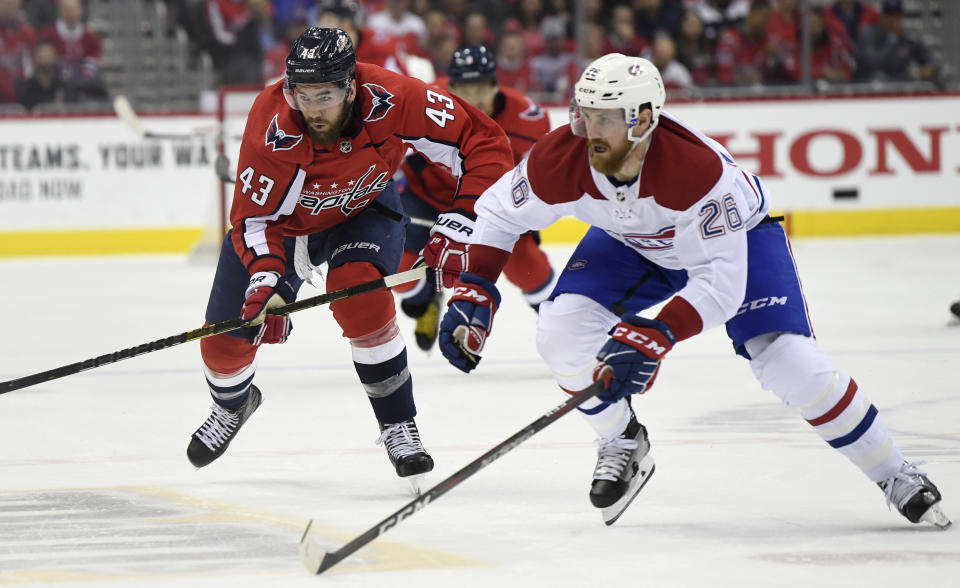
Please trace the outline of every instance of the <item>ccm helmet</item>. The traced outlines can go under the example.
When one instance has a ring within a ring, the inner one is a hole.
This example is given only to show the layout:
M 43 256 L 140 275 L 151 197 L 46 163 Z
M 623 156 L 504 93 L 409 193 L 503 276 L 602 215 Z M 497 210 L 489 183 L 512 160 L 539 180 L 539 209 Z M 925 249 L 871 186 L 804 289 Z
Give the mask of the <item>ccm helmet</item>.
M 450 84 L 465 84 L 489 81 L 496 81 L 496 62 L 492 52 L 482 45 L 459 47 L 453 54 L 447 72 Z
M 284 80 L 284 95 L 291 108 L 298 109 L 293 90 L 298 84 L 336 83 L 346 91 L 355 75 L 356 53 L 351 39 L 347 33 L 339 29 L 331 28 L 310 27 L 295 41 L 287 58 Z
M 665 101 L 665 91 L 659 71 L 654 64 L 644 58 L 627 56 L 616 52 L 599 58 L 588 65 L 575 85 L 574 102 L 571 108 L 571 128 L 575 134 L 586 136 L 585 122 L 580 116 L 579 108 L 621 109 L 627 126 L 627 138 L 636 144 L 648 137 L 658 123 L 660 113 Z M 632 129 L 639 123 L 639 115 L 644 106 L 649 106 L 652 115 L 649 127 L 640 137 L 632 137 Z

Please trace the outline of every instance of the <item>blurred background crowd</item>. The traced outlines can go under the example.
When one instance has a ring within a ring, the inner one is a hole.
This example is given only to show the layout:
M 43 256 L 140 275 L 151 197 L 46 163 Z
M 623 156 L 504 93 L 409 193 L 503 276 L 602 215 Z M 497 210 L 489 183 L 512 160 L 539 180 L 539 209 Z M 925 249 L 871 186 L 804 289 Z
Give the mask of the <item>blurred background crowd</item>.
M 429 81 L 443 75 L 453 51 L 460 45 L 487 44 L 497 55 L 499 83 L 521 90 L 547 104 L 566 104 L 583 66 L 608 51 L 644 56 L 659 66 L 671 97 L 703 98 L 752 95 L 806 95 L 819 93 L 922 92 L 957 88 L 956 66 L 960 63 L 960 2 L 951 0 L 221 0 L 0 0 L 0 113 L 108 111 L 111 96 L 128 95 L 139 110 L 190 111 L 209 109 L 218 88 L 225 85 L 260 85 L 281 75 L 290 44 L 308 25 L 341 26 L 354 36 L 359 58 Z

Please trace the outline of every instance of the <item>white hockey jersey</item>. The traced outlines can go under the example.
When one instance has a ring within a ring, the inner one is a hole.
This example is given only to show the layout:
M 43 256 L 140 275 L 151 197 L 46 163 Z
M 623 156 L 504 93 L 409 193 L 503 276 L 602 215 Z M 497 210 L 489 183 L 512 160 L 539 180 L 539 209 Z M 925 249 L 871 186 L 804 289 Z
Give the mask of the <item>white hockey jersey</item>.
M 668 322 L 680 339 L 694 335 L 688 327 L 669 323 L 697 324 L 697 331 L 720 325 L 733 316 L 745 296 L 747 272 L 747 231 L 761 222 L 770 207 L 759 178 L 737 167 L 729 153 L 718 143 L 662 111 L 658 127 L 653 132 L 638 181 L 619 187 L 589 165 L 586 139 L 573 135 L 567 124 L 540 139 L 527 158 L 487 189 L 475 205 L 477 219 L 471 242 L 510 251 L 519 233 L 546 228 L 562 217 L 570 215 L 603 230 L 653 262 L 667 269 L 687 269 L 689 281 L 676 295 L 689 303 L 672 305 L 686 314 L 695 311 L 700 317 L 689 316 Z M 610 259 L 611 271 L 616 271 L 617 259 Z

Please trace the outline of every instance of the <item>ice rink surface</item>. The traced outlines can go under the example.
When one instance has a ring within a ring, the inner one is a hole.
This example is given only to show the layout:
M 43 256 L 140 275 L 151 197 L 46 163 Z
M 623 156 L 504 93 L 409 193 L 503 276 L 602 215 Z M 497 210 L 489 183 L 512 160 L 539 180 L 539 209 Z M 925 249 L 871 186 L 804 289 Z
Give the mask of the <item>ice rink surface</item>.
M 412 499 L 375 441 L 378 428 L 351 365 L 349 349 L 326 307 L 296 313 L 290 342 L 261 349 L 257 382 L 266 399 L 222 459 L 198 471 L 184 457 L 189 436 L 208 415 L 209 398 L 199 368 L 198 344 L 193 342 L 0 396 L 0 586 L 301 586 L 494 587 L 531 586 L 762 587 L 960 587 L 960 522 L 947 531 L 912 525 L 886 508 L 881 491 L 753 379 L 748 363 L 734 355 L 721 328 L 678 345 L 665 360 L 657 385 L 634 405 L 650 432 L 657 469 L 646 488 L 615 526 L 605 527 L 586 497 L 596 456 L 592 432 L 576 412 L 564 417 L 319 578 L 305 573 L 296 551 L 306 521 L 315 519 L 332 552 Z M 909 459 L 919 459 L 943 493 L 946 513 L 960 518 L 960 322 L 950 319 L 948 304 L 960 296 L 960 236 L 799 240 L 794 247 L 819 343 L 870 397 Z M 0 260 L 4 315 L 0 349 L 0 380 L 12 379 L 200 327 L 214 268 L 173 257 Z M 479 370 L 467 376 L 413 345 L 412 321 L 400 319 L 407 340 L 422 435 L 437 464 L 426 486 L 438 482 L 564 400 L 535 349 L 535 317 L 512 286 L 503 285 L 504 301 Z M 550 248 L 555 265 L 562 265 L 571 248 Z M 307 285 L 300 296 L 317 294 Z

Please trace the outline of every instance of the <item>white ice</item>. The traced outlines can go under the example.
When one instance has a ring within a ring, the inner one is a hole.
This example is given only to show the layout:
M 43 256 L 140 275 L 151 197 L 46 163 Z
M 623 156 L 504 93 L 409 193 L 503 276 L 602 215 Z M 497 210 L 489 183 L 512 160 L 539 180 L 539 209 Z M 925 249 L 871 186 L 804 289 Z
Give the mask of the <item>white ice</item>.
M 209 399 L 199 368 L 198 344 L 193 342 L 0 396 L 0 586 L 323 586 L 474 587 L 507 586 L 794 587 L 960 586 L 960 531 L 912 525 L 886 507 L 880 490 L 754 381 L 747 362 L 735 356 L 721 328 L 681 344 L 667 357 L 655 388 L 634 403 L 650 432 L 657 469 L 649 484 L 616 525 L 606 528 L 586 497 L 595 457 L 592 433 L 576 412 L 564 417 L 320 577 L 305 574 L 296 551 L 303 527 L 313 518 L 333 551 L 412 500 L 375 443 L 378 428 L 352 367 L 348 347 L 326 307 L 294 314 L 295 329 L 288 344 L 262 348 L 257 381 L 266 399 L 222 459 L 198 471 L 184 457 L 189 436 L 208 414 Z M 960 295 L 960 236 L 802 240 L 793 243 L 816 332 L 823 347 L 870 397 L 908 458 L 920 460 L 944 495 L 944 510 L 960 518 L 960 325 L 946 310 Z M 0 334 L 0 380 L 9 380 L 200 327 L 214 268 L 177 257 L 77 258 L 0 260 L 3 319 Z M 437 464 L 426 485 L 437 483 L 564 400 L 534 348 L 535 316 L 511 286 L 504 286 L 504 302 L 479 370 L 468 376 L 414 347 L 411 322 L 403 318 L 423 437 Z M 551 247 L 551 258 L 560 266 L 571 248 Z

